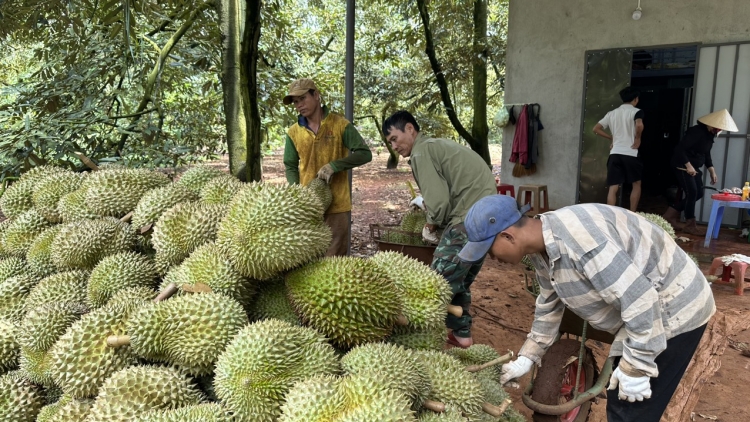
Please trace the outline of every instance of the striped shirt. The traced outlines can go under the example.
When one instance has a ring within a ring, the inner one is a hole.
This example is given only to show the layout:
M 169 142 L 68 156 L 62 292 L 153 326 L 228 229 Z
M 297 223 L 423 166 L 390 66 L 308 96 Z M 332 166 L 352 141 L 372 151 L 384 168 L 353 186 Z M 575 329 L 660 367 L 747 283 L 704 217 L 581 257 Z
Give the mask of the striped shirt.
M 540 215 L 548 260 L 541 254 L 529 255 L 536 269 L 540 290 L 536 303 L 535 316 L 531 331 L 519 354 L 527 357 L 539 364 L 544 353 L 556 339 L 564 308 L 568 308 L 596 328 L 616 335 L 609 356 L 623 356 L 622 369 L 632 376 L 659 376 L 654 359 L 665 349 L 667 340 L 705 325 L 716 310 L 710 286 L 698 267 L 667 233 L 641 216 L 623 209 L 599 204 L 580 204 Z

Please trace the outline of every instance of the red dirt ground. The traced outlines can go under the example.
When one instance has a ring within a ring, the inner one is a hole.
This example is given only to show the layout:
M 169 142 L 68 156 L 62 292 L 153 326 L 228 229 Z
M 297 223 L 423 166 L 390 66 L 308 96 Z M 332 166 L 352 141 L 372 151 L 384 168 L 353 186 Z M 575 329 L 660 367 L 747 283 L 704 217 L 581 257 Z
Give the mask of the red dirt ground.
M 517 352 L 522 344 L 533 320 L 534 298 L 524 290 L 523 266 L 487 261 L 472 288 L 474 325 L 473 333 L 475 342 L 490 344 L 500 352 L 508 350 Z M 415 185 L 408 165 L 403 159 L 396 170 L 386 170 L 387 152 L 374 156 L 372 162 L 354 170 L 353 180 L 352 243 L 352 255 L 369 256 L 377 251 L 377 245 L 371 241 L 369 227 L 371 223 L 398 224 L 403 213 L 407 211 L 410 197 L 407 181 Z M 746 404 L 750 394 L 750 385 L 746 382 L 750 377 L 750 360 L 735 349 L 727 348 L 721 359 L 721 368 L 707 383 L 701 393 L 700 400 L 695 409 L 695 421 L 714 420 L 723 422 L 750 421 L 750 406 Z M 750 298 L 735 296 L 729 287 L 715 286 L 714 292 L 718 308 L 722 310 L 732 309 L 746 313 L 750 308 Z M 264 159 L 264 180 L 272 182 L 284 182 L 283 165 L 281 161 L 282 153 L 277 153 Z M 589 420 L 595 422 L 605 421 L 606 400 L 601 399 L 594 406 Z M 531 420 L 531 411 L 520 402 L 521 390 L 509 389 L 516 408 Z M 606 357 L 608 346 L 589 341 L 600 365 Z M 730 336 L 737 341 L 750 343 L 750 331 L 743 331 Z M 520 381 L 524 388 L 530 379 L 528 375 Z

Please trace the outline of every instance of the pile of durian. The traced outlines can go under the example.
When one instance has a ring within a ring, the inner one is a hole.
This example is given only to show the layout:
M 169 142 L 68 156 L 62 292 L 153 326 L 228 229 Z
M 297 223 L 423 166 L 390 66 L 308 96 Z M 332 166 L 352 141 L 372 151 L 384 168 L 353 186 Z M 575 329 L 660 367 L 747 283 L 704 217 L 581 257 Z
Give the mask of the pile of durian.
M 323 258 L 332 236 L 322 217 L 331 200 L 330 191 L 321 181 L 305 187 L 242 182 L 211 167 L 192 167 L 175 181 L 157 171 L 108 166 L 84 174 L 42 165 L 25 173 L 0 197 L 0 209 L 8 219 L 0 223 L 0 422 L 117 422 L 334 421 L 338 422 L 441 421 L 521 421 L 498 382 L 499 362 L 508 361 L 487 345 L 445 350 L 445 313 L 457 311 L 448 304 L 451 292 L 443 279 L 423 264 L 394 252 L 379 253 L 371 258 Z
M 390 230 L 384 227 L 381 231 L 381 240 L 386 242 L 407 245 L 425 246 L 428 244 L 422 240 L 422 230 L 426 222 L 426 212 L 419 209 L 412 209 L 405 213 L 399 225 L 396 230 Z

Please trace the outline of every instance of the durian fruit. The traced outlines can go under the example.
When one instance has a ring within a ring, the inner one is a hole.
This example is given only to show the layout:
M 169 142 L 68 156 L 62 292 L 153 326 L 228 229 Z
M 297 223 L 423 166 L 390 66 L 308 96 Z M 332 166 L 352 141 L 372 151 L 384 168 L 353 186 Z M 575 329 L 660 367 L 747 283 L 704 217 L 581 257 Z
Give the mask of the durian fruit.
M 2 245 L 2 239 L 4 235 L 5 230 L 9 227 L 13 220 L 9 219 L 5 219 L 1 221 L 0 222 L 0 259 L 4 259 L 10 257 L 10 254 L 5 251 Z
M 311 326 L 330 338 L 333 343 L 342 348 L 350 348 L 364 343 L 382 340 L 389 335 L 400 313 L 401 307 L 397 291 L 391 279 L 371 260 L 357 257 L 328 257 L 308 264 L 289 273 L 285 279 L 291 303 L 303 322 Z
M 128 224 L 114 218 L 109 217 L 95 220 L 79 220 L 63 225 L 53 241 L 51 246 L 53 262 L 60 271 L 80 269 L 85 270 L 92 270 L 100 260 L 109 255 L 130 250 L 135 246 L 135 235 Z
M 13 371 L 0 377 L 0 416 L 2 421 L 15 422 L 34 422 L 37 416 L 44 404 L 43 392 L 41 388 L 26 380 L 19 371 Z
M 430 390 L 430 385 L 424 368 L 414 352 L 398 346 L 384 343 L 369 343 L 357 347 L 348 352 L 341 360 L 342 367 L 347 374 L 358 375 L 364 379 L 373 374 L 382 375 L 385 380 L 384 384 L 380 383 L 377 385 L 395 390 L 403 394 L 412 403 L 414 409 L 419 409 Z M 375 384 L 377 380 L 373 379 L 370 383 Z
M 10 371 L 16 369 L 19 350 L 19 345 L 17 339 L 17 327 L 16 323 L 8 319 L 0 318 L 0 375 Z
M 65 194 L 59 200 L 57 207 L 58 214 L 63 222 L 66 223 L 75 221 L 96 219 L 100 217 L 87 207 L 86 189 L 80 188 L 78 190 Z
M 464 366 L 481 365 L 494 360 L 500 357 L 499 353 L 491 346 L 484 344 L 474 344 L 466 349 L 455 347 L 445 350 L 446 353 L 457 358 Z M 494 365 L 475 373 L 475 377 L 484 379 L 499 380 L 501 373 L 501 365 Z
M 305 186 L 309 189 L 314 193 L 315 197 L 319 200 L 323 214 L 329 208 L 332 201 L 333 197 L 330 187 L 326 182 L 318 178 L 314 178 Z
M 509 396 L 497 379 L 491 379 L 484 377 L 478 378 L 486 402 L 499 407 L 505 404 L 506 401 L 510 400 Z M 478 419 L 483 422 L 525 422 L 526 418 L 508 403 L 508 406 L 499 418 L 486 413 L 480 415 L 476 415 L 473 419 Z
M 38 166 L 23 173 L 19 179 L 8 187 L 0 198 L 0 208 L 5 216 L 12 219 L 33 208 L 33 202 L 32 197 L 36 185 L 40 179 L 49 174 L 67 172 L 67 170 L 61 167 L 47 166 Z
M 220 205 L 212 205 L 196 202 L 194 203 L 180 203 L 164 212 L 155 225 L 151 240 L 156 253 L 155 257 L 159 270 L 164 273 L 172 266 L 179 264 L 201 245 L 214 241 L 216 238 L 219 222 L 226 211 L 226 206 Z
M 132 301 L 134 300 L 144 302 L 153 301 L 158 294 L 154 289 L 140 286 L 142 287 L 127 287 L 116 292 L 107 303 L 107 305 L 115 303 Z
M 638 212 L 637 214 L 646 219 L 657 226 L 665 231 L 670 237 L 675 238 L 676 234 L 673 226 L 666 220 L 661 216 L 656 214 L 650 213 Z
M 147 169 L 114 168 L 116 169 L 104 169 L 90 173 L 80 188 L 86 190 L 85 199 L 87 208 L 101 217 L 114 217 L 119 218 L 134 210 L 142 196 L 149 190 L 168 185 L 171 181 L 165 174 Z
M 152 303 L 142 307 L 130 315 L 126 328 L 127 336 L 113 337 L 108 344 L 117 347 L 123 344 L 129 344 L 134 353 L 148 360 L 165 362 L 179 367 L 192 375 L 199 376 L 210 374 L 219 355 L 241 328 L 248 324 L 247 316 L 241 305 L 230 297 L 214 293 L 199 293 L 175 297 L 156 303 Z
M 13 220 L 4 231 L 2 237 L 2 246 L 4 251 L 13 256 L 24 257 L 35 238 L 40 234 L 51 224 L 41 215 L 34 209 L 32 209 L 23 213 Z
M 281 407 L 281 416 L 279 422 L 330 422 L 335 421 L 345 403 L 345 398 L 340 389 L 342 378 L 337 376 L 327 375 L 318 375 L 300 381 L 294 384 L 286 395 L 285 402 Z
M 329 227 L 324 223 L 319 204 L 310 190 L 298 185 L 277 186 L 259 183 L 250 183 L 237 194 L 229 206 L 229 210 L 219 227 L 217 235 L 217 244 L 221 247 L 236 269 L 244 276 L 259 280 L 270 279 L 324 254 L 331 242 L 331 232 Z
M 191 380 L 177 369 L 172 367 L 148 366 L 133 366 L 121 370 L 115 373 L 104 382 L 90 411 L 87 422 L 129 422 L 138 419 L 145 411 L 164 409 L 172 409 L 199 404 L 205 399 Z
M 31 289 L 28 296 L 25 301 L 24 306 L 25 311 L 29 311 L 43 305 L 53 303 L 63 303 L 67 302 L 86 303 L 86 290 L 87 286 L 88 272 L 78 270 L 56 273 L 43 279 Z
M 338 358 L 332 346 L 327 343 L 327 339 L 313 329 L 293 325 L 279 320 L 269 319 L 248 325 L 237 334 L 220 356 L 216 364 L 214 384 L 215 392 L 220 401 L 241 420 L 251 420 L 255 422 L 273 422 L 280 416 L 280 407 L 289 388 L 296 382 L 317 375 L 336 374 L 340 371 Z
M 481 386 L 472 373 L 466 371 L 464 365 L 454 357 L 438 351 L 419 351 L 415 352 L 426 370 L 431 386 L 427 399 L 444 403 L 447 408 L 458 410 L 472 419 L 482 414 L 482 406 L 485 401 Z
M 233 176 L 226 174 L 215 177 L 207 182 L 200 191 L 200 201 L 207 204 L 219 204 L 228 205 L 234 197 L 246 184 Z
M 183 173 L 175 183 L 176 184 L 191 190 L 196 194 L 200 194 L 201 189 L 212 179 L 228 174 L 216 168 L 203 165 L 199 165 L 190 168 Z
M 418 350 L 434 350 L 438 351 L 443 350 L 446 343 L 447 337 L 445 328 L 441 327 L 423 330 L 416 330 L 410 327 L 395 326 L 392 334 L 385 340 L 389 343 L 399 345 L 409 349 Z
M 273 279 L 263 283 L 259 288 L 259 291 L 255 299 L 247 309 L 249 318 L 254 321 L 272 318 L 288 322 L 295 325 L 301 325 L 299 318 L 295 312 L 288 298 L 286 286 L 283 279 Z
M 157 275 L 156 266 L 150 258 L 132 251 L 126 251 L 107 256 L 100 260 L 90 273 L 87 286 L 87 300 L 95 308 L 100 307 L 107 303 L 115 293 L 122 289 L 132 287 L 145 287 L 152 290 L 156 283 Z
M 226 258 L 224 258 L 219 247 L 213 242 L 199 246 L 181 263 L 170 270 L 164 278 L 160 290 L 173 283 L 182 291 L 195 291 L 207 287 L 210 291 L 231 297 L 247 308 L 256 292 L 256 283 L 240 275 Z
M 28 273 L 30 272 L 26 262 L 22 259 L 18 257 L 9 257 L 0 260 L 0 283 L 10 277 Z
M 192 202 L 198 200 L 198 195 L 186 187 L 172 183 L 165 186 L 150 190 L 143 195 L 135 207 L 131 221 L 131 224 L 134 228 L 139 229 L 150 224 L 154 224 L 164 212 L 179 203 L 186 202 Z
M 465 417 L 459 411 L 455 410 L 449 410 L 445 412 L 439 413 L 435 413 L 428 410 L 421 413 L 418 419 L 418 422 L 467 422 L 470 420 Z
M 0 317 L 7 318 L 13 321 L 20 321 L 23 317 L 25 310 L 25 302 L 32 288 L 39 282 L 39 278 L 31 274 L 25 273 L 6 278 L 0 285 Z
M 440 328 L 445 328 L 446 308 L 452 296 L 452 292 L 444 277 L 419 261 L 396 252 L 381 252 L 372 257 L 375 264 L 393 280 L 402 302 L 402 313 L 408 319 L 410 327 L 416 330 L 428 330 Z
M 52 347 L 49 352 L 52 360 L 51 370 L 54 381 L 67 394 L 79 399 L 96 396 L 102 383 L 113 373 L 136 363 L 138 359 L 129 346 L 114 348 L 106 346 L 108 336 L 125 334 L 125 322 L 132 311 L 143 306 L 147 302 L 137 299 L 112 301 L 106 305 L 87 314 L 71 325 Z
M 87 173 L 61 172 L 48 175 L 39 180 L 35 187 L 32 197 L 34 208 L 45 218 L 52 223 L 58 223 L 62 222 L 62 218 L 58 210 L 58 204 L 62 196 L 75 191 L 79 189 Z
M 85 422 L 94 402 L 92 399 L 86 399 L 80 400 L 64 395 L 60 400 L 52 404 L 43 407 L 37 418 L 37 422 Z
M 45 229 L 42 233 L 37 236 L 31 244 L 26 254 L 26 259 L 29 268 L 32 273 L 39 277 L 45 277 L 55 273 L 57 269 L 52 260 L 51 244 L 62 226 L 58 225 L 54 225 Z
M 157 410 L 149 412 L 140 417 L 137 422 L 234 422 L 234 419 L 224 407 L 217 403 L 207 403 L 182 407 L 177 409 L 169 410 Z

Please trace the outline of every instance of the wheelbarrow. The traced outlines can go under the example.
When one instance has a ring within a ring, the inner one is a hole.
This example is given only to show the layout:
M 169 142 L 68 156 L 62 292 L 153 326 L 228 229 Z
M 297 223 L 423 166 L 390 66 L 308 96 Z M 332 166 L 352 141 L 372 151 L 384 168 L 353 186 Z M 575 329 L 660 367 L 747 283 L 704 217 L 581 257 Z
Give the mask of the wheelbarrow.
M 587 338 L 609 344 L 615 340 L 613 334 L 588 327 L 587 322 L 566 308 L 564 312 L 557 339 L 543 356 L 541 368 L 537 369 L 536 365 L 532 368 L 531 381 L 522 396 L 523 403 L 534 412 L 531 419 L 536 422 L 587 422 L 591 406 L 591 402 L 603 392 L 612 373 L 614 358 L 610 357 L 606 360 L 600 373 L 592 352 L 585 344 Z M 526 290 L 534 296 L 538 295 L 538 290 L 526 276 Z

